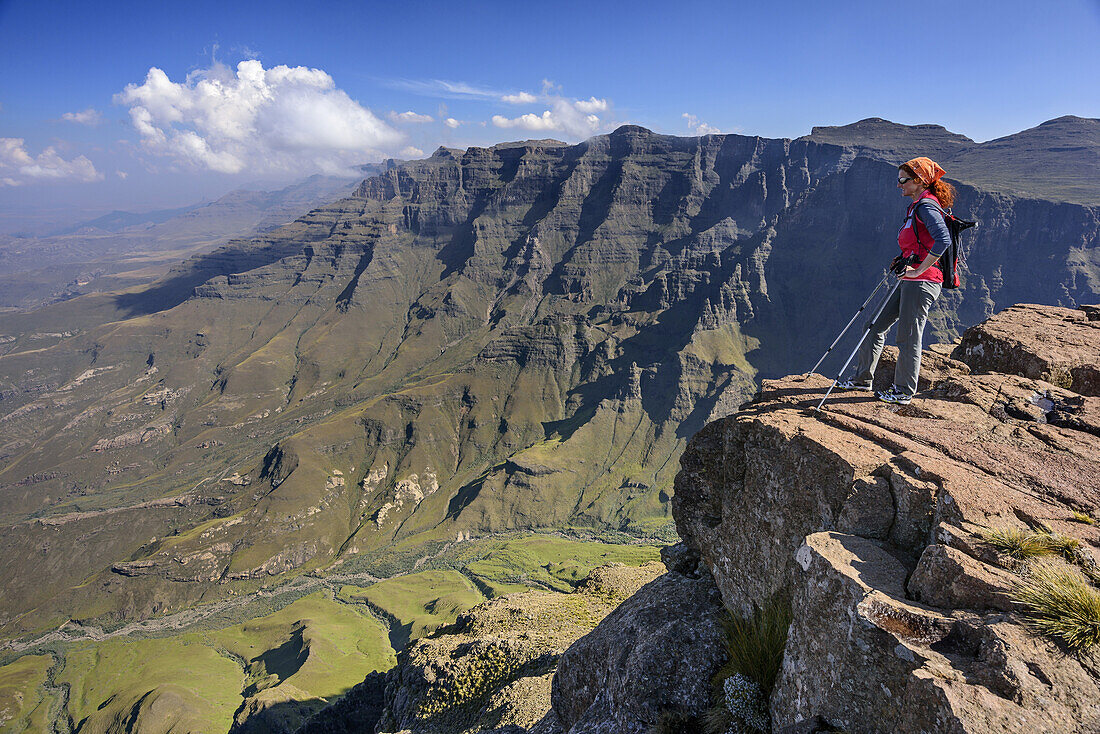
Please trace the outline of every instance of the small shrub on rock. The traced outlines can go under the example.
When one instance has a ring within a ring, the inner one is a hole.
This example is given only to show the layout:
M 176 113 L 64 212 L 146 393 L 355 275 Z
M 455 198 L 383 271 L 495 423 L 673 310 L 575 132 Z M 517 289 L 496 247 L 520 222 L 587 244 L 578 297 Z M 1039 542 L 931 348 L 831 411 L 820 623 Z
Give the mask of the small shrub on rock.
M 724 703 L 731 716 L 731 725 L 724 734 L 753 734 L 770 732 L 770 719 L 766 697 L 760 685 L 737 672 L 723 681 Z
M 1096 520 L 1088 514 L 1076 511 L 1072 512 L 1072 521 L 1089 525 L 1096 525 Z
M 1074 568 L 1058 561 L 1037 561 L 1030 565 L 1026 575 L 1013 589 L 1012 598 L 1023 606 L 1030 625 L 1039 632 L 1063 641 L 1071 650 L 1084 653 L 1100 643 L 1100 590 L 1091 585 L 1082 573 Z

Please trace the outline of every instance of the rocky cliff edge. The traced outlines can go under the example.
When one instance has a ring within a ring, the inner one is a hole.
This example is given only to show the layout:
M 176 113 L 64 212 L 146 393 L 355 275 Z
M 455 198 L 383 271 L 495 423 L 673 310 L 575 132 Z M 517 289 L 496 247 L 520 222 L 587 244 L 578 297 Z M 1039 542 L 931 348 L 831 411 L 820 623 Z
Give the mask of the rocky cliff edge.
M 1023 305 L 1010 308 L 968 331 L 952 352 L 941 348 L 926 352 L 921 377 L 922 390 L 910 406 L 887 406 L 866 393 L 834 394 L 823 413 L 811 413 L 831 381 L 813 373 L 765 382 L 756 398 L 731 417 L 710 423 L 693 438 L 683 456 L 673 507 L 679 534 L 712 575 L 726 609 L 743 615 L 777 597 L 789 599 L 793 616 L 780 673 L 769 700 L 773 731 L 800 725 L 807 732 L 826 725 L 850 732 L 1091 732 L 1100 727 L 1100 652 L 1073 648 L 1035 631 L 1012 594 L 1029 567 L 991 541 L 991 531 L 1057 540 L 1067 567 L 1096 581 L 1100 528 L 1095 525 L 1100 498 L 1100 313 L 1094 306 L 1077 309 Z M 607 664 L 577 653 L 621 632 L 605 622 L 563 656 L 554 681 L 555 731 L 646 731 L 658 723 L 637 716 L 597 722 L 577 707 L 571 667 L 598 678 Z M 710 703 L 705 695 L 676 703 L 678 715 L 699 716 Z M 649 668 L 661 668 L 660 645 L 634 638 L 618 641 L 629 649 L 655 649 Z M 627 603 L 636 606 L 668 604 L 645 588 Z M 887 380 L 893 366 L 885 358 L 879 370 Z

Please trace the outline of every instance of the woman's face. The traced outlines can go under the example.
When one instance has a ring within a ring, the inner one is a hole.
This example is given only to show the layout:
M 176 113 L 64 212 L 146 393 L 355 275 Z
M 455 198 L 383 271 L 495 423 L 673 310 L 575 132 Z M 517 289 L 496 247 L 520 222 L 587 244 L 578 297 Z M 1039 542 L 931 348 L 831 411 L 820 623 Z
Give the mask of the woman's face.
M 898 186 L 903 196 L 912 198 L 922 192 L 925 187 L 918 178 L 908 173 L 904 170 L 899 169 L 898 174 Z

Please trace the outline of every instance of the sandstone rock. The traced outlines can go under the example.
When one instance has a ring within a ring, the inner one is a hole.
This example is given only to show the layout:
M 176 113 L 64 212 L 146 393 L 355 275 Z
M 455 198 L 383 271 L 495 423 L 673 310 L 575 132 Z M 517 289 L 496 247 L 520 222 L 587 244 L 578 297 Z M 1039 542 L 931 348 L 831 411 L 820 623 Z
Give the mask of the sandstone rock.
M 1009 573 L 983 563 L 960 550 L 940 544 L 933 544 L 926 547 L 908 583 L 908 589 L 913 598 L 933 606 L 950 609 L 971 609 L 979 611 L 994 610 L 1013 611 L 1015 607 L 1008 596 L 1016 577 Z
M 783 668 L 771 700 L 774 724 L 784 727 L 813 713 L 849 732 L 1070 732 L 1091 730 L 1100 716 L 1100 690 L 1095 676 L 1076 660 L 1057 653 L 1053 646 L 1024 631 L 1017 620 L 1002 615 L 979 619 L 954 616 L 906 600 L 901 585 L 905 569 L 876 541 L 833 533 L 810 534 L 797 556 L 805 575 L 795 587 L 792 623 Z
M 959 377 L 971 374 L 971 367 L 954 357 L 954 353 L 943 354 L 944 349 L 939 349 L 940 345 L 932 345 L 922 356 L 921 368 L 918 377 L 918 391 L 930 389 L 934 382 L 951 377 Z M 875 390 L 884 390 L 892 384 L 897 360 L 898 348 L 892 345 L 886 345 L 883 350 L 875 373 L 874 386 Z
M 663 711 L 671 710 L 700 715 L 710 704 L 710 679 L 723 661 L 722 642 L 724 638 L 721 600 L 711 579 L 705 575 L 697 579 L 670 572 L 647 585 L 607 617 L 594 631 L 573 645 L 562 655 L 554 679 L 553 708 L 563 730 L 573 734 L 643 733 L 657 723 Z
M 1050 382 L 1083 395 L 1100 396 L 1100 364 L 1096 347 L 1100 325 L 1084 310 L 1022 304 L 1007 308 L 988 320 L 967 330 L 952 357 L 968 364 L 976 371 L 1014 374 Z

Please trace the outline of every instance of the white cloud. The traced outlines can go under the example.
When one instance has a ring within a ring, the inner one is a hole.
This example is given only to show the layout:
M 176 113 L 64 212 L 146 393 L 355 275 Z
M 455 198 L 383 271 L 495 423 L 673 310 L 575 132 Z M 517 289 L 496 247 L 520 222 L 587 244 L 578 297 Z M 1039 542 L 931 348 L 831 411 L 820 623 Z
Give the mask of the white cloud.
M 397 123 L 413 124 L 418 123 L 425 123 L 432 122 L 433 118 L 429 115 L 425 114 L 420 114 L 410 111 L 399 113 L 391 111 L 389 114 L 390 119 Z
M 580 100 L 575 103 L 576 108 L 581 111 L 587 113 L 605 112 L 610 108 L 606 99 L 598 99 L 593 96 L 588 100 Z
M 501 101 L 511 104 L 530 104 L 537 101 L 537 97 L 529 93 L 520 91 L 522 92 L 515 94 L 502 95 Z
M 344 172 L 364 159 L 379 158 L 401 146 L 404 136 L 335 86 L 333 78 L 321 69 L 280 65 L 267 69 L 255 59 L 239 62 L 235 73 L 219 63 L 192 73 L 181 83 L 172 82 L 162 70 L 152 67 L 142 85 L 131 84 L 115 97 L 116 103 L 128 105 L 131 120 L 146 150 L 182 165 L 228 173 L 290 171 Z
M 509 118 L 499 115 L 494 115 L 491 120 L 496 127 L 507 128 L 516 127 L 529 130 L 553 130 L 558 128 L 560 123 L 554 119 L 550 110 L 546 110 L 541 117 L 532 113 L 528 113 L 516 118 Z
M 101 120 L 101 113 L 93 108 L 89 108 L 79 112 L 69 112 L 62 114 L 61 120 L 87 125 L 97 125 Z
M 119 179 L 124 180 L 130 175 L 126 172 L 121 170 L 116 170 L 115 173 L 117 175 Z
M 450 117 L 444 120 L 444 124 L 451 129 L 455 129 L 459 127 L 462 123 L 458 120 L 452 117 Z
M 721 133 L 720 129 L 699 120 L 695 115 L 688 113 L 683 113 L 682 116 L 686 121 L 687 126 L 693 129 L 696 134 L 702 136 L 702 135 L 717 134 Z
M 408 146 L 400 151 L 400 156 L 404 158 L 413 159 L 425 157 L 424 151 L 414 146 Z
M 0 138 L 0 173 L 3 185 L 16 186 L 25 183 L 29 180 L 56 180 L 71 179 L 82 182 L 92 182 L 102 180 L 103 176 L 95 168 L 91 161 L 81 154 L 70 160 L 63 159 L 52 146 L 45 148 L 38 156 L 33 156 L 26 150 L 24 138 Z
M 560 132 L 573 137 L 582 138 L 590 136 L 608 126 L 594 111 L 610 111 L 610 105 L 606 100 L 593 98 L 579 101 L 549 94 L 546 99 L 550 104 L 550 109 L 544 110 L 541 115 L 529 113 L 513 118 L 497 115 L 492 116 L 492 124 L 501 128 L 516 128 L 542 132 L 549 131 Z M 544 81 L 544 87 L 549 88 L 549 83 Z

